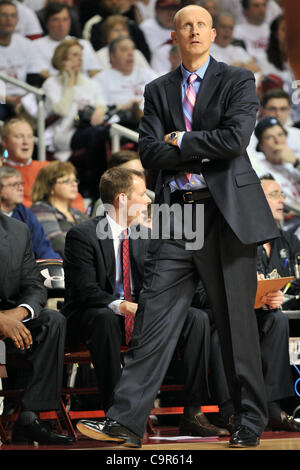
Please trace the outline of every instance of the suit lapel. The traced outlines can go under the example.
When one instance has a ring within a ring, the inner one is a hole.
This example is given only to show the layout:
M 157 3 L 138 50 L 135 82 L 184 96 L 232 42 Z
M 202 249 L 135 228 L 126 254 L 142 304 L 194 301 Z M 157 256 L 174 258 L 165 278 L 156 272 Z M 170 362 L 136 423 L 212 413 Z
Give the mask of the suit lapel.
M 8 235 L 2 224 L 0 218 L 0 261 L 1 265 L 0 274 L 0 285 L 4 287 L 5 277 L 6 272 L 7 274 L 8 269 L 8 265 L 10 249 Z M 5 215 L 1 217 L 8 217 Z
M 182 80 L 181 72 L 179 67 L 171 74 L 165 84 L 165 88 L 170 112 L 175 125 L 174 130 L 185 130 L 185 124 L 182 106 L 182 101 L 181 78 Z
M 196 130 L 201 128 L 201 122 L 203 122 L 203 117 L 205 114 L 206 110 L 211 98 L 214 94 L 218 86 L 221 79 L 221 75 L 217 61 L 210 56 L 210 62 L 201 84 L 200 89 L 197 95 L 196 101 L 193 113 L 193 122 L 192 127 Z
M 99 240 L 99 244 L 102 251 L 105 265 L 106 271 L 107 276 L 110 283 L 113 288 L 115 287 L 116 271 L 116 265 L 112 234 L 111 231 L 110 226 L 106 218 L 101 216 L 97 222 L 97 233 Z

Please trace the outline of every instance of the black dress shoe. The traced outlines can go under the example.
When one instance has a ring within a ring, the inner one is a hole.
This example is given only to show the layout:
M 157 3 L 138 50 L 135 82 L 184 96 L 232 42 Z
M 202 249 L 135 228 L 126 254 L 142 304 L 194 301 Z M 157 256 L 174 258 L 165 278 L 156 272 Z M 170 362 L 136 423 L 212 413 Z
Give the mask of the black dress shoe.
M 211 423 L 210 423 L 204 413 L 201 412 L 196 414 L 193 418 L 189 419 L 184 416 L 181 417 L 179 428 L 179 435 L 183 436 L 188 436 L 188 435 L 205 437 L 210 436 L 229 436 L 230 434 L 228 430 L 223 428 L 218 427 Z
M 91 420 L 80 420 L 76 425 L 78 430 L 83 434 L 93 439 L 104 441 L 113 441 L 118 442 L 122 445 L 129 447 L 133 447 L 140 448 L 142 445 L 140 437 L 128 429 L 117 422 L 108 418 L 102 422 L 99 422 Z
M 12 443 L 17 444 L 29 444 L 35 442 L 44 445 L 70 445 L 76 440 L 72 437 L 60 434 L 57 433 L 51 430 L 38 419 L 36 419 L 29 424 L 24 425 L 22 424 L 16 423 L 12 431 Z
M 293 417 L 288 415 L 285 411 L 281 411 L 280 415 L 280 419 L 274 417 L 270 417 L 269 420 L 268 427 L 271 427 L 273 431 L 274 430 L 283 430 L 291 432 L 300 432 L 300 423 L 296 421 Z
M 231 437 L 229 441 L 229 447 L 251 447 L 258 446 L 260 443 L 259 435 L 258 437 L 251 429 L 244 425 L 239 425 Z

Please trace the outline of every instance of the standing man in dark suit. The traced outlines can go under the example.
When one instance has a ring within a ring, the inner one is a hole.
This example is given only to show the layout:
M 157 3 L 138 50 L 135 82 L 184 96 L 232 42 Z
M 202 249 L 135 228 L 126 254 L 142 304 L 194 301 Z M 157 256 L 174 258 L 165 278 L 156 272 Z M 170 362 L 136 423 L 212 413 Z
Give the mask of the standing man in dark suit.
M 100 440 L 114 440 L 126 446 L 140 447 L 148 414 L 173 352 L 199 277 L 201 278 L 209 298 L 219 334 L 226 373 L 235 410 L 234 429 L 229 445 L 233 447 L 257 446 L 267 421 L 267 410 L 257 328 L 253 310 L 257 285 L 256 264 L 257 244 L 279 236 L 258 178 L 251 166 L 246 150 L 255 122 L 258 105 L 253 74 L 246 70 L 216 62 L 209 54 L 209 48 L 215 37 L 211 15 L 204 9 L 195 5 L 190 5 L 178 11 L 174 18 L 173 42 L 179 46 L 182 62 L 181 67 L 146 85 L 144 113 L 140 125 L 140 155 L 144 167 L 159 170 L 156 188 L 156 202 L 182 207 L 184 219 L 179 222 L 171 217 L 171 236 L 151 240 L 146 261 L 144 286 L 140 297 L 131 349 L 128 354 L 121 379 L 115 390 L 115 402 L 106 414 L 107 418 L 93 435 Z M 203 227 L 204 246 L 188 244 L 186 238 L 176 239 L 179 223 L 186 229 Z M 204 222 L 200 216 L 199 205 L 204 206 Z
M 60 405 L 64 358 L 64 345 L 66 329 L 66 320 L 59 312 L 44 308 L 47 298 L 46 291 L 33 255 L 28 227 L 23 223 L 0 213 L 0 261 L 1 265 L 0 274 L 0 337 L 5 340 L 7 353 L 7 362 L 8 378 L 3 380 L 3 387 L 6 388 L 6 381 L 10 381 L 13 370 L 9 367 L 11 354 L 29 362 L 30 366 L 28 377 L 25 377 L 25 390 L 21 400 L 21 411 L 12 431 L 12 441 L 17 444 L 37 442 L 41 444 L 69 444 L 73 442 L 73 438 L 59 434 L 47 428 L 39 419 L 39 411 L 60 410 Z M 21 360 L 17 374 L 23 376 L 22 371 L 23 364 Z
M 67 317 L 67 336 L 74 345 L 79 342 L 85 342 L 90 350 L 103 407 L 106 412 L 113 403 L 113 391 L 121 375 L 120 356 L 120 345 L 125 344 L 131 346 L 130 337 L 131 332 L 126 320 L 126 314 L 135 317 L 144 275 L 144 264 L 150 237 L 150 229 L 142 225 L 137 225 L 151 201 L 147 194 L 143 173 L 125 168 L 115 167 L 103 173 L 100 183 L 101 198 L 107 210 L 104 216 L 97 217 L 74 227 L 67 233 L 64 262 L 66 288 L 65 305 L 62 311 Z M 204 436 L 226 434 L 226 430 L 213 426 L 201 411 L 201 403 L 207 395 L 207 374 L 210 343 L 210 332 L 207 316 L 196 309 L 190 308 L 178 344 L 184 369 L 185 395 L 184 415 L 180 427 L 182 433 Z M 128 230 L 129 244 L 130 288 L 127 294 L 125 274 L 122 275 L 122 258 L 124 230 Z

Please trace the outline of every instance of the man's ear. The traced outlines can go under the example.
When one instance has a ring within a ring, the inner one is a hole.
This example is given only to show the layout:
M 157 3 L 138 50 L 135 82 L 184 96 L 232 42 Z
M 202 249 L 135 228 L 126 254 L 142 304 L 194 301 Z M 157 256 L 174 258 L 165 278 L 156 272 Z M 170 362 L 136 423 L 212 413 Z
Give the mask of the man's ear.
M 177 32 L 173 31 L 171 33 L 171 38 L 174 44 L 177 44 L 177 40 L 176 33 Z

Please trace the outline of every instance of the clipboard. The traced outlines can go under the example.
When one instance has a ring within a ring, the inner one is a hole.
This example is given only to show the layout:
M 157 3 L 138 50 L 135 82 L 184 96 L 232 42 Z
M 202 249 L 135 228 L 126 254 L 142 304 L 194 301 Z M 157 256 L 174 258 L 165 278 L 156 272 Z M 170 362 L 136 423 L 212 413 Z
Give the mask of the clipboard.
M 254 307 L 255 309 L 260 308 L 264 305 L 261 301 L 261 297 L 262 297 L 271 292 L 277 291 L 281 289 L 287 284 L 294 279 L 294 276 L 288 276 L 290 277 L 285 277 L 270 279 L 266 279 L 258 280 L 257 283 L 257 290 Z

